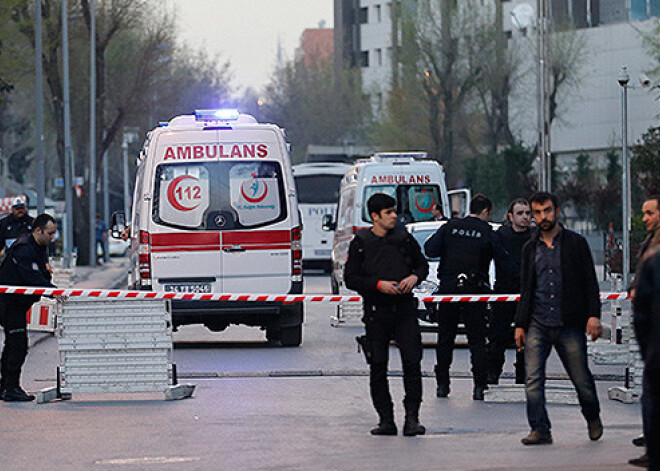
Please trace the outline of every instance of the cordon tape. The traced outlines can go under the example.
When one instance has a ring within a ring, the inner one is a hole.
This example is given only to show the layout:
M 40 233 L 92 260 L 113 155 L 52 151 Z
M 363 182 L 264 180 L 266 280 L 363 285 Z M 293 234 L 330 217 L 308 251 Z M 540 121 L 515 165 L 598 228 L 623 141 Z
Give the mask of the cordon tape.
M 11 286 L 0 286 L 0 293 L 9 294 L 46 296 L 65 297 L 114 298 L 145 299 L 193 300 L 210 301 L 274 302 L 279 302 L 287 304 L 299 302 L 332 303 L 357 303 L 362 301 L 362 296 L 320 295 L 288 295 L 266 294 L 231 294 L 209 293 L 182 293 L 122 290 L 84 289 L 67 289 Z M 447 294 L 421 297 L 417 298 L 424 302 L 514 302 L 520 299 L 520 294 L 474 295 L 457 295 Z M 599 297 L 603 301 L 622 300 L 630 298 L 629 293 L 602 292 Z

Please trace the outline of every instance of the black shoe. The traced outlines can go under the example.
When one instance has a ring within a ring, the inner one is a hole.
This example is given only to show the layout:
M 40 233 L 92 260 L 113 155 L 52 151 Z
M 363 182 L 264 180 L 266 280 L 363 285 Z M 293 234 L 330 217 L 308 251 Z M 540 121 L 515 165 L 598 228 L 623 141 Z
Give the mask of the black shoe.
M 600 418 L 597 418 L 588 422 L 588 432 L 590 440 L 595 441 L 599 440 L 603 434 L 603 426 L 602 422 Z
M 649 467 L 649 459 L 647 454 L 643 454 L 638 458 L 631 459 L 627 461 L 630 465 L 647 468 Z
M 545 432 L 531 431 L 529 435 L 521 440 L 522 444 L 527 445 L 535 445 L 552 444 L 553 440 L 550 432 Z
M 396 425 L 392 422 L 380 422 L 377 427 L 373 428 L 370 432 L 372 435 L 387 436 L 394 436 L 398 433 Z
M 406 415 L 403 431 L 403 436 L 409 436 L 424 435 L 427 429 L 421 424 L 419 422 L 418 416 L 414 415 Z
M 644 436 L 645 435 L 641 435 L 637 437 L 632 439 L 631 441 L 634 446 L 639 447 L 645 447 L 646 445 L 646 440 Z
M 21 387 L 15 387 L 9 390 L 3 392 L 1 399 L 4 401 L 9 402 L 25 402 L 32 401 L 35 399 L 34 395 L 26 393 Z
M 438 384 L 436 391 L 436 396 L 439 398 L 444 398 L 449 396 L 450 390 L 449 384 L 445 383 L 440 383 L 442 384 Z
M 475 385 L 473 391 L 473 400 L 483 401 L 484 399 L 484 393 L 487 388 L 488 390 L 488 385 Z

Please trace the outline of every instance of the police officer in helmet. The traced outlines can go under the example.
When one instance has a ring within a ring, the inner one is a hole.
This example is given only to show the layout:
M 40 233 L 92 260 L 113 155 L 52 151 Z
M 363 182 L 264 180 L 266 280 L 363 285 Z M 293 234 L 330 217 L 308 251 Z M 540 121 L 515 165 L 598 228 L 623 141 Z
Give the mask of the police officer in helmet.
M 477 194 L 470 201 L 470 213 L 467 217 L 451 219 L 426 241 L 424 248 L 428 257 L 439 257 L 438 276 L 440 283 L 438 294 L 456 294 L 465 293 L 476 294 L 490 292 L 488 271 L 491 260 L 496 257 L 508 266 L 505 252 L 497 241 L 489 223 L 492 211 L 492 203 L 485 195 Z M 436 350 L 437 363 L 435 369 L 437 384 L 437 397 L 448 397 L 450 390 L 450 381 L 449 370 L 452 362 L 453 350 L 459 319 L 462 315 L 467 332 L 474 380 L 473 400 L 483 400 L 487 381 L 486 332 L 487 334 L 486 303 L 449 303 L 439 306 L 438 315 L 438 338 Z
M 403 371 L 405 419 L 403 432 L 405 436 L 424 435 L 425 427 L 419 423 L 419 410 L 422 398 L 422 385 L 421 366 L 422 352 L 421 335 L 416 315 L 416 301 L 412 293 L 414 286 L 424 280 L 428 273 L 428 265 L 417 242 L 407 231 L 397 226 L 396 200 L 379 192 L 368 199 L 367 208 L 373 221 L 373 228 L 358 231 L 350 244 L 344 276 L 347 287 L 361 294 L 364 302 L 365 346 L 370 358 L 370 389 L 372 401 L 379 416 L 379 425 L 370 432 L 374 435 L 397 435 L 397 428 L 394 421 L 393 404 L 388 385 L 387 370 L 390 340 L 394 339 L 401 355 Z

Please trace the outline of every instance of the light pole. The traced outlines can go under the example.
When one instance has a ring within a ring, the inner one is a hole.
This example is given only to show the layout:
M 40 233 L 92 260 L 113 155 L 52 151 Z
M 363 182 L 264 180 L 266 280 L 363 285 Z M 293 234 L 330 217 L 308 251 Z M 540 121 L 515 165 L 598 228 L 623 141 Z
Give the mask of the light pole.
M 622 269 L 623 287 L 625 290 L 629 286 L 630 268 L 630 232 L 631 228 L 630 217 L 631 204 L 630 163 L 627 154 L 627 91 L 630 78 L 626 66 L 621 66 L 617 80 L 622 89 L 621 100 L 621 105 L 622 127 L 621 131 L 622 139 L 621 143 L 622 151 L 622 222 L 623 242 Z
M 40 214 L 45 211 L 45 195 L 46 191 L 45 178 L 44 132 L 43 97 L 43 75 L 42 52 L 42 17 L 41 0 L 36 0 L 35 5 L 35 51 L 36 85 L 35 93 L 36 97 L 36 149 L 37 171 L 37 213 Z
M 74 177 L 73 170 L 73 153 L 71 141 L 70 107 L 69 70 L 68 31 L 68 13 L 67 0 L 62 0 L 62 60 L 63 82 L 64 155 L 65 165 L 65 218 L 63 231 L 64 235 L 63 247 L 64 255 L 64 267 L 71 268 L 73 264 L 73 182 Z
M 551 167 L 550 124 L 548 93 L 549 79 L 548 74 L 549 66 L 548 62 L 549 58 L 549 41 L 548 36 L 549 30 L 548 26 L 549 20 L 549 0 L 537 0 L 537 49 L 538 59 L 537 108 L 538 153 L 539 163 L 539 190 L 551 192 Z
M 90 164 L 89 173 L 89 264 L 95 267 L 97 263 L 96 230 L 96 37 L 95 0 L 90 2 L 90 156 L 89 160 Z

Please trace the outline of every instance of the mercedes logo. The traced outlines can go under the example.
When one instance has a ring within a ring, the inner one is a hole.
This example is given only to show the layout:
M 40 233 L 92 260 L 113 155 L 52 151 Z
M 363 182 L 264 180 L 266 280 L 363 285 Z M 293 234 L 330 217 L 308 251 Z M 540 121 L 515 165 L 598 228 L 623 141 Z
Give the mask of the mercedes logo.
M 223 227 L 226 223 L 227 222 L 226 218 L 222 215 L 218 215 L 214 217 L 215 224 L 219 227 Z

